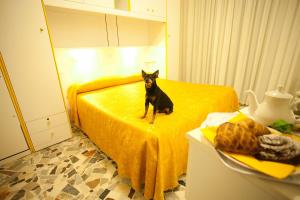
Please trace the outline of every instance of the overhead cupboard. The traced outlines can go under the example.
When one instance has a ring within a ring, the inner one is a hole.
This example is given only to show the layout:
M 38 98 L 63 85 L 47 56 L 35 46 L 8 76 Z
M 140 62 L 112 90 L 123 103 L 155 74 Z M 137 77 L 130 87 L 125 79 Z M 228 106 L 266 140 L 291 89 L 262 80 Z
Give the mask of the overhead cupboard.
M 101 77 L 137 74 L 140 74 L 142 69 L 149 71 L 159 70 L 161 78 L 167 78 L 167 47 L 166 4 L 165 0 L 146 1 L 122 0 L 109 1 L 83 0 L 78 1 L 62 0 L 45 0 L 45 10 L 52 40 L 58 69 L 61 80 L 64 96 L 66 97 L 67 91 L 70 86 L 75 83 L 81 83 L 91 81 Z
M 167 6 L 166 0 L 150 0 L 152 1 L 146 0 L 44 0 L 45 6 L 49 6 L 79 10 L 93 12 L 103 13 L 116 15 L 121 16 L 157 21 L 166 22 L 166 4 Z
M 130 10 L 131 12 L 143 14 L 151 16 L 161 17 L 162 22 L 163 21 L 166 21 L 166 1 L 162 0 L 150 0 L 152 1 L 146 0 L 130 0 Z

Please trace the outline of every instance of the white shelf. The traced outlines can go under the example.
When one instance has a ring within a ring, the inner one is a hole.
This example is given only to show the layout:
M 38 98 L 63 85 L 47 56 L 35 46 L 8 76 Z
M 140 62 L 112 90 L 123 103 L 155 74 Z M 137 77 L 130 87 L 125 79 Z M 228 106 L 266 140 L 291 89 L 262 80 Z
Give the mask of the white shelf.
M 60 0 L 44 0 L 44 4 L 47 6 L 76 10 L 83 11 L 93 12 L 98 13 L 102 13 L 120 16 L 135 18 L 149 20 L 153 21 L 166 22 L 166 18 L 164 17 L 154 16 L 141 13 L 137 13 L 118 9 L 106 7 L 92 5 L 79 2 Z

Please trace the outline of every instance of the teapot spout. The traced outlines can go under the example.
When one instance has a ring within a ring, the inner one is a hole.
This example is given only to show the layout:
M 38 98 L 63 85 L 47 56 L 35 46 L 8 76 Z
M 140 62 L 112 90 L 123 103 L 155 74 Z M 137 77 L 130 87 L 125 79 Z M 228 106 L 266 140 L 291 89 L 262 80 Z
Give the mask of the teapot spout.
M 257 108 L 259 104 L 257 100 L 257 98 L 255 94 L 252 90 L 247 90 L 245 93 L 249 100 L 249 112 L 253 117 L 253 115 Z

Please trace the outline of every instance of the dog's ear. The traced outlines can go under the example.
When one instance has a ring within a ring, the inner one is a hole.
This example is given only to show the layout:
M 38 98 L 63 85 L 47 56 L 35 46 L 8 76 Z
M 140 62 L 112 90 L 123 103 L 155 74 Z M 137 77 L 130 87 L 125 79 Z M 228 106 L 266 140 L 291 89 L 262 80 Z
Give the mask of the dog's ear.
M 142 76 L 143 78 L 147 75 L 146 74 L 142 69 Z
M 159 70 L 158 70 L 156 71 L 152 74 L 155 78 L 158 78 L 159 72 Z

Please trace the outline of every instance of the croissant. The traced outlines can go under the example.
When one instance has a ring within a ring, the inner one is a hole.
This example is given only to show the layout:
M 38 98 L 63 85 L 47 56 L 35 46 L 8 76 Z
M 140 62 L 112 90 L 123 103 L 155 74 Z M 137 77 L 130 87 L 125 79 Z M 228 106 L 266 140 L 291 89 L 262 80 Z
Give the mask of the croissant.
M 245 119 L 237 123 L 238 124 L 244 127 L 249 129 L 255 136 L 260 136 L 264 135 L 269 134 L 271 133 L 268 128 L 267 128 L 261 124 L 256 122 L 253 120 L 249 118 L 248 118 L 246 119 Z
M 245 154 L 255 154 L 257 153 L 259 149 L 258 140 L 255 134 L 254 135 L 250 128 L 249 130 L 246 126 L 239 124 L 235 124 L 228 122 L 226 122 L 218 127 L 217 132 L 215 139 L 215 145 L 218 149 L 229 152 Z

